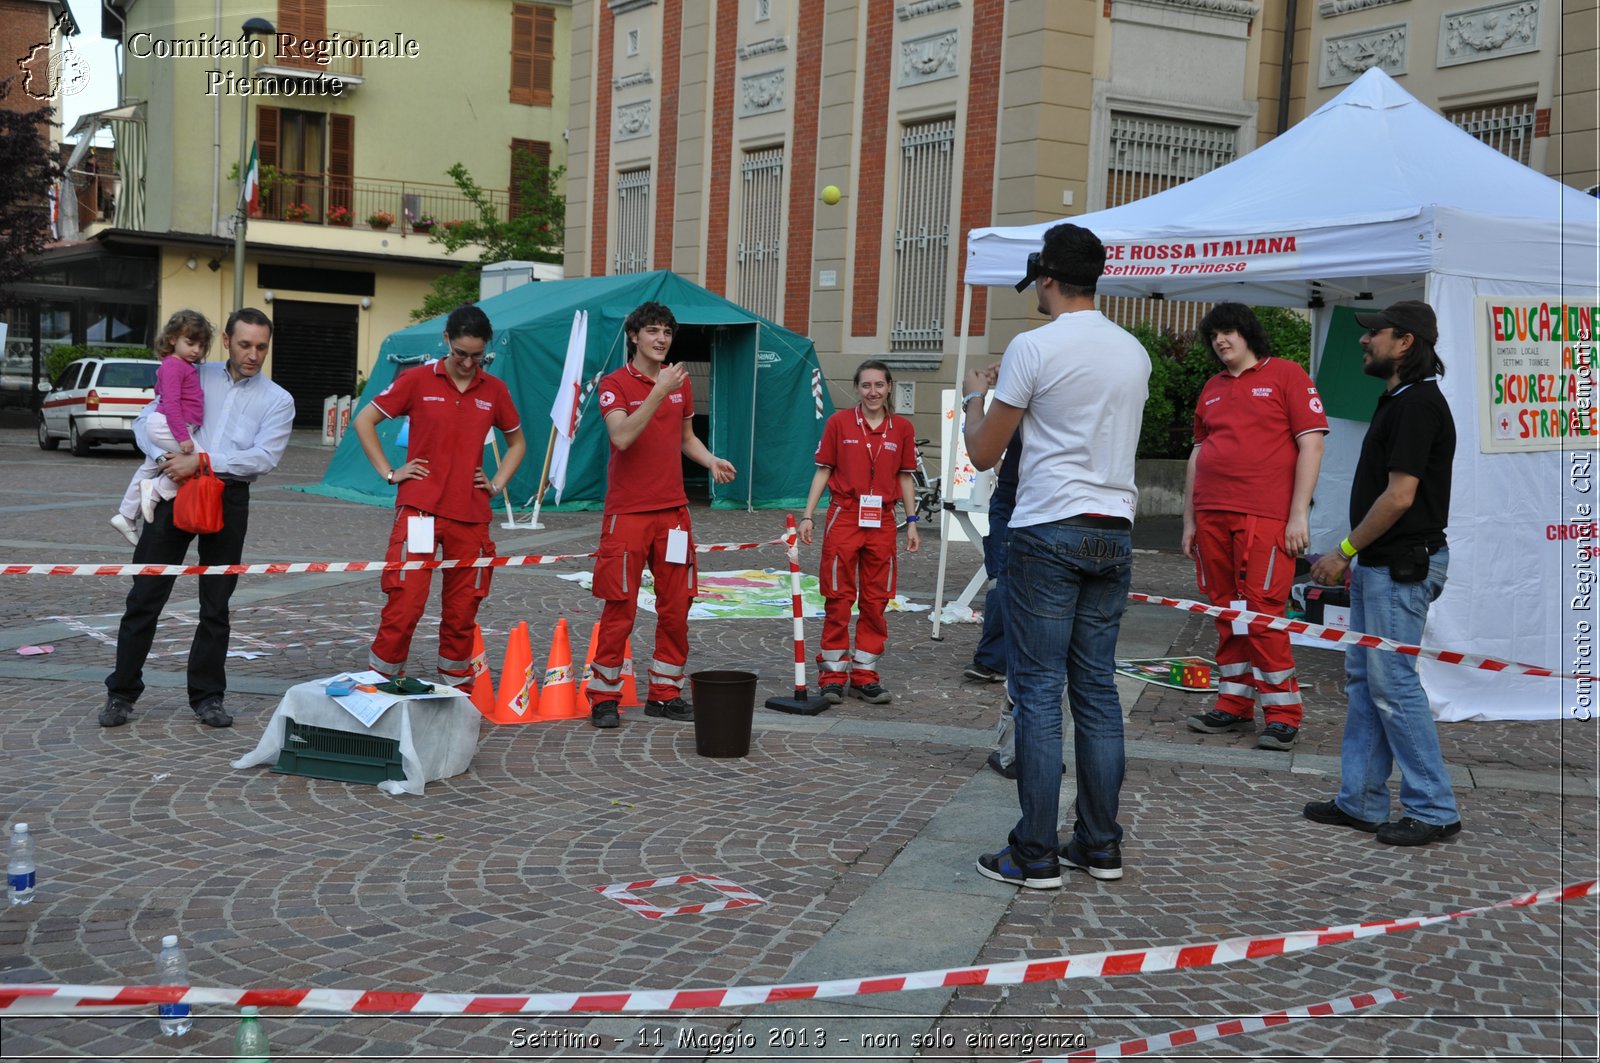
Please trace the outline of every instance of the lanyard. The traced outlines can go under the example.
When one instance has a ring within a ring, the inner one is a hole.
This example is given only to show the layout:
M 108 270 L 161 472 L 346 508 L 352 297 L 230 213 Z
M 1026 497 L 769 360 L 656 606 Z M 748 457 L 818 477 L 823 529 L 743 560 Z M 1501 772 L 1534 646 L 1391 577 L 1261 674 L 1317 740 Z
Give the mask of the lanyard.
M 876 458 L 883 450 L 883 440 L 886 439 L 888 430 L 892 427 L 892 415 L 886 414 L 879 431 L 880 441 L 877 455 L 867 441 L 867 437 L 873 433 L 869 425 L 867 425 L 862 415 L 862 407 L 859 403 L 854 412 L 858 427 L 862 434 L 862 444 L 869 460 L 869 474 L 866 491 L 861 493 L 874 494 L 875 482 Z

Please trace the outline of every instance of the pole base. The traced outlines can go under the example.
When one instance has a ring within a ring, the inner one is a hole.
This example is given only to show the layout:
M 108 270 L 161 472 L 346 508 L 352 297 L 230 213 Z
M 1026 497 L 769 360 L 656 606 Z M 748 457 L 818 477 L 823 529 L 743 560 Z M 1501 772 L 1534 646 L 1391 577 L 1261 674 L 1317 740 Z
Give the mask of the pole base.
M 500 528 L 510 530 L 518 529 L 525 530 L 541 530 L 546 527 L 544 524 L 534 521 L 527 523 L 520 523 L 512 519 L 501 522 Z
M 833 703 L 821 694 L 807 696 L 805 689 L 797 688 L 793 697 L 776 697 L 768 699 L 765 703 L 766 708 L 790 714 L 814 716 L 832 707 Z

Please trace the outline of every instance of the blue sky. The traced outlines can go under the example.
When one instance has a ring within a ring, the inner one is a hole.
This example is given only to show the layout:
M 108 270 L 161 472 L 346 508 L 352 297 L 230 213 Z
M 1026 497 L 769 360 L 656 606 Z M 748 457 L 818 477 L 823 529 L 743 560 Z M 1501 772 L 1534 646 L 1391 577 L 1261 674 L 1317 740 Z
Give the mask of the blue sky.
M 69 0 L 68 5 L 80 29 L 80 34 L 70 40 L 70 47 L 87 63 L 90 73 L 87 87 L 81 92 L 63 97 L 61 105 L 63 129 L 68 131 L 82 114 L 109 109 L 117 105 L 116 50 L 113 43 L 100 37 L 100 6 L 97 0 Z

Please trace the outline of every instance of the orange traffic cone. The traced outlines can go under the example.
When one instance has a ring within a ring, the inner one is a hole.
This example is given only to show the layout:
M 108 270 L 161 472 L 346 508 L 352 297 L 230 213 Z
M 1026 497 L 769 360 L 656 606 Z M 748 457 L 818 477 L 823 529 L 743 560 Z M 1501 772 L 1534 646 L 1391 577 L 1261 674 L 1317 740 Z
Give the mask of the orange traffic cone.
M 638 707 L 643 703 L 639 700 L 635 675 L 634 661 L 631 653 L 631 637 L 626 643 L 625 655 L 622 668 L 619 706 L 623 708 Z
M 480 627 L 475 626 L 473 653 L 471 661 L 472 683 L 470 698 L 476 708 L 487 718 L 493 719 L 496 703 L 492 676 L 487 664 L 486 652 Z
M 552 644 L 537 716 L 541 721 L 579 718 L 588 715 L 587 706 L 580 708 L 577 702 L 567 622 L 563 617 L 558 619 L 552 638 Z
M 533 722 L 539 705 L 539 693 L 533 663 L 528 629 L 525 622 L 519 622 L 509 636 L 499 691 L 493 713 L 487 717 L 496 724 L 511 724 Z

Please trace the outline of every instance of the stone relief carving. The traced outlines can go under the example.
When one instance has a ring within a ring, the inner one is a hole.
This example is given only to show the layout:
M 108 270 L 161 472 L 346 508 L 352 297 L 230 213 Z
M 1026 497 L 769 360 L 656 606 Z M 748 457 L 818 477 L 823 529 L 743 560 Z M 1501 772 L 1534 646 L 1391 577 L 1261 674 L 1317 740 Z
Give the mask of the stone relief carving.
M 1253 20 L 1260 12 L 1260 6 L 1246 0 L 1137 0 L 1151 6 L 1177 8 L 1209 15 L 1245 20 Z
M 741 83 L 740 117 L 783 110 L 786 105 L 785 99 L 786 79 L 785 70 L 776 70 L 743 78 Z
M 1394 3 L 1404 2 L 1404 0 L 1321 0 L 1319 7 L 1319 12 L 1323 18 L 1331 18 L 1376 7 L 1383 6 Z
M 637 86 L 652 84 L 654 79 L 652 74 L 647 68 L 646 70 L 612 78 L 614 90 L 620 90 Z
M 1348 83 L 1375 65 L 1393 77 L 1406 73 L 1408 38 L 1408 26 L 1394 25 L 1324 40 L 1319 87 Z
M 1540 0 L 1524 0 L 1478 9 L 1447 14 L 1442 17 L 1438 62 L 1442 67 L 1524 53 L 1537 49 L 1541 8 Z
M 744 45 L 739 48 L 738 55 L 740 59 L 751 59 L 762 55 L 784 51 L 788 49 L 787 36 L 778 36 Z
M 651 131 L 651 124 L 653 109 L 653 101 L 642 101 L 620 105 L 616 109 L 615 140 L 632 139 L 649 135 Z
M 956 76 L 959 41 L 959 32 L 953 29 L 945 32 L 902 42 L 899 85 L 912 84 Z
M 960 0 L 916 0 L 916 2 L 902 4 L 896 7 L 897 18 L 903 21 L 946 10 L 960 7 Z

